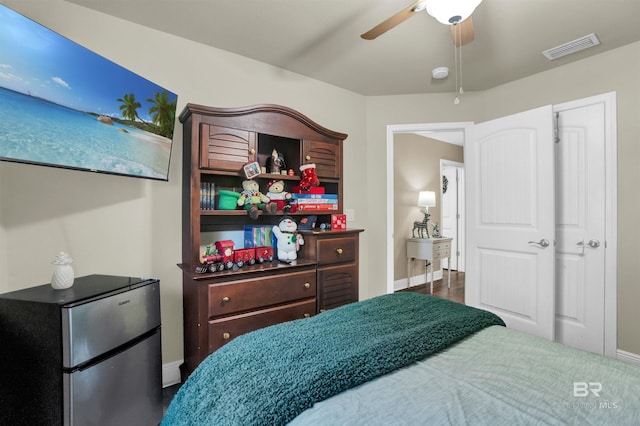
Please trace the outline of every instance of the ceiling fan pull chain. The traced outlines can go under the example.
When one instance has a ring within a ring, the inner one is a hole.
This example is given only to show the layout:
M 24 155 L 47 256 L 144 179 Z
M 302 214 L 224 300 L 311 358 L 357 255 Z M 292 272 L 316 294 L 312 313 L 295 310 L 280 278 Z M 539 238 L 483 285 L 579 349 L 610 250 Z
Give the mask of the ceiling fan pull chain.
M 454 44 L 454 56 L 455 78 L 455 92 L 456 94 L 454 100 L 454 104 L 457 105 L 461 102 L 460 101 L 458 94 L 461 87 L 460 85 L 459 87 L 459 79 L 461 82 L 461 80 L 459 76 L 458 55 L 457 47 L 455 41 Z M 459 29 L 458 28 L 454 28 L 454 31 Z
M 462 64 L 462 45 L 460 44 L 457 48 L 459 52 L 459 59 L 460 73 L 459 90 L 459 94 L 463 94 L 464 93 L 462 85 L 462 75 L 463 71 Z M 456 25 L 458 33 L 458 40 L 461 40 L 462 33 L 461 26 L 460 24 Z

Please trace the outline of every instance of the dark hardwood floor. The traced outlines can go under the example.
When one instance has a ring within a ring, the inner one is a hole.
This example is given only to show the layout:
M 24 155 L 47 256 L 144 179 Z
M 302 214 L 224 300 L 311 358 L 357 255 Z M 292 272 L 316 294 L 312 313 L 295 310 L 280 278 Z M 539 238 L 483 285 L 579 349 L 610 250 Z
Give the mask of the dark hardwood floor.
M 434 281 L 433 290 L 433 295 L 460 303 L 464 304 L 464 279 L 465 275 L 464 272 L 454 271 L 451 272 L 451 287 L 447 289 L 447 270 L 444 273 L 444 279 Z M 400 291 L 410 291 L 429 294 L 430 288 L 429 282 L 421 285 L 411 287 Z

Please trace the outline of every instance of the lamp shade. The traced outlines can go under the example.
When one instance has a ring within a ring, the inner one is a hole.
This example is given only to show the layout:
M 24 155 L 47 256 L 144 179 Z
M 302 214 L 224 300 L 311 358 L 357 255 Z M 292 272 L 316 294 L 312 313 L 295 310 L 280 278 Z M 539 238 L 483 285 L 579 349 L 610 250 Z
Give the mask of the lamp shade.
M 426 11 L 438 21 L 446 25 L 454 25 L 467 19 L 474 11 L 476 7 L 480 4 L 482 0 L 429 0 L 426 4 Z
M 435 192 L 431 191 L 420 191 L 418 199 L 418 206 L 421 207 L 435 207 L 436 205 L 436 197 Z

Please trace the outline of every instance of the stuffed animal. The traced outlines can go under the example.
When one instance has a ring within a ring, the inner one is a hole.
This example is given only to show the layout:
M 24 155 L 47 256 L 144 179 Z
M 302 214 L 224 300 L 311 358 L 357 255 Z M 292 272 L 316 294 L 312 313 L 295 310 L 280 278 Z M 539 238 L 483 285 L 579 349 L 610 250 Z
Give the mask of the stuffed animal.
M 268 197 L 260 192 L 259 185 L 256 181 L 250 179 L 242 181 L 243 190 L 240 197 L 237 202 L 238 206 L 244 207 L 252 219 L 257 219 L 259 210 L 265 211 L 266 213 L 275 214 L 277 210 L 277 206 L 275 203 L 271 203 Z
M 277 209 L 286 212 L 292 209 L 291 208 L 292 195 L 285 190 L 285 185 L 283 180 L 271 180 L 267 185 L 268 191 L 266 195 L 269 199 L 269 200 L 277 205 Z
M 273 149 L 271 156 L 267 160 L 266 165 L 266 169 L 268 173 L 277 174 L 281 174 L 281 171 L 286 169 L 286 163 L 284 158 L 282 154 L 275 149 Z
M 297 259 L 297 252 L 302 244 L 304 246 L 304 241 L 303 236 L 297 233 L 297 225 L 295 221 L 288 217 L 286 217 L 281 220 L 279 224 L 273 227 L 273 233 L 277 239 L 277 256 L 280 261 L 288 262 Z

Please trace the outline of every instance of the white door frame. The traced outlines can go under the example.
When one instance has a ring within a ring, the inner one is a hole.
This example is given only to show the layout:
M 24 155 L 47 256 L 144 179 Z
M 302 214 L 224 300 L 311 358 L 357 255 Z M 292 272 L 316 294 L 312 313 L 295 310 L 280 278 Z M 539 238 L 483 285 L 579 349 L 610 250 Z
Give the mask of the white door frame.
M 600 103 L 604 103 L 605 113 L 605 211 L 606 218 L 605 225 L 605 278 L 604 289 L 605 293 L 604 308 L 604 356 L 617 358 L 617 124 L 616 91 L 603 94 L 559 104 L 553 106 L 553 113 Z
M 456 271 L 465 272 L 465 258 L 464 254 L 465 250 L 465 202 L 464 178 L 462 179 L 458 176 L 458 181 L 454 184 L 456 185 L 458 218 L 456 220 L 457 224 L 456 243 L 457 253 L 452 253 L 452 258 L 456 257 Z M 440 180 L 441 178 L 440 192 L 441 200 L 444 199 L 442 180 L 444 173 L 444 169 L 448 167 L 453 167 L 464 170 L 464 163 L 442 159 L 440 161 Z M 442 205 L 445 203 L 441 202 L 440 210 L 441 208 L 441 223 L 443 222 Z M 447 268 L 451 271 L 451 265 L 447 264 Z M 444 232 L 443 226 L 440 232 Z
M 473 125 L 473 122 L 451 122 L 449 123 L 423 123 L 415 124 L 387 125 L 386 138 L 387 162 L 386 166 L 387 182 L 387 186 L 386 190 L 387 196 L 387 248 L 386 252 L 387 266 L 387 293 L 394 293 L 394 261 L 395 259 L 394 250 L 394 159 L 393 155 L 394 149 L 394 135 L 402 133 L 429 132 L 464 132 L 466 128 Z

